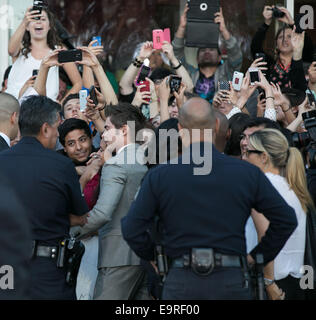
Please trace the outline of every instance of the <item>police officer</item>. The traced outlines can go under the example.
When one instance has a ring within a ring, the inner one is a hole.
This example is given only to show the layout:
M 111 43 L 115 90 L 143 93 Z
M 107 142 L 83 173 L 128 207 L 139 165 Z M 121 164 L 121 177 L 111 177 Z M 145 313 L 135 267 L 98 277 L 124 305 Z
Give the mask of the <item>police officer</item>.
M 248 262 L 253 263 L 257 253 L 263 254 L 265 264 L 274 259 L 296 227 L 297 221 L 293 209 L 289 207 L 260 170 L 252 165 L 219 153 L 211 143 L 218 128 L 218 122 L 214 115 L 214 111 L 208 102 L 200 98 L 191 98 L 179 111 L 179 126 L 182 143 L 186 148 L 177 165 L 163 164 L 151 170 L 144 179 L 142 186 L 126 217 L 121 220 L 123 237 L 138 256 L 146 260 L 154 261 L 154 245 L 147 231 L 150 227 L 156 215 L 160 216 L 163 227 L 162 235 L 166 254 L 171 259 L 170 269 L 165 282 L 162 298 L 167 300 L 184 299 L 251 299 L 251 290 L 247 284 L 247 271 L 245 233 L 245 225 L 252 208 L 264 214 L 270 222 L 269 228 L 261 242 L 255 247 L 248 257 Z M 204 164 L 196 156 L 204 156 Z M 213 135 L 209 133 L 211 127 Z
M 71 160 L 53 151 L 55 147 L 58 134 L 57 128 L 60 123 L 60 105 L 47 98 L 39 96 L 32 96 L 22 103 L 19 118 L 19 126 L 22 137 L 21 141 L 14 147 L 1 153 L 0 158 L 0 166 L 2 174 L 6 180 L 11 182 L 10 188 L 12 188 L 23 205 L 31 227 L 32 243 L 32 251 L 28 252 L 30 259 L 30 271 L 31 275 L 29 293 L 30 299 L 75 299 L 75 287 L 69 286 L 66 282 L 66 274 L 65 269 L 56 267 L 59 250 L 59 245 L 63 239 L 68 238 L 70 225 L 83 225 L 86 221 L 87 205 L 81 193 L 80 187 L 75 169 Z

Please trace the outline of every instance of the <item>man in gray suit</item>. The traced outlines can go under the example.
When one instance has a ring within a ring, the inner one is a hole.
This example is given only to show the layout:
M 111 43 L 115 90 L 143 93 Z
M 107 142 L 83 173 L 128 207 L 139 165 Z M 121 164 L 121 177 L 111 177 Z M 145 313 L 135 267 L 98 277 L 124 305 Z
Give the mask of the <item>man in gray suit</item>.
M 147 167 L 138 161 L 139 157 L 137 154 L 138 144 L 135 144 L 135 136 L 129 122 L 135 124 L 135 133 L 144 127 L 145 119 L 138 109 L 128 104 L 121 104 L 117 106 L 108 106 L 106 110 L 106 117 L 105 130 L 102 137 L 107 143 L 107 147 L 104 153 L 105 161 L 102 171 L 100 185 L 100 194 L 96 204 L 89 214 L 88 223 L 83 227 L 72 231 L 79 239 L 99 229 L 99 242 L 98 275 L 95 286 L 94 299 L 99 300 L 136 300 L 149 299 L 144 269 L 140 265 L 140 260 L 126 243 L 122 236 L 120 221 L 127 213 L 144 176 L 147 171 Z M 117 154 L 112 157 L 114 150 Z

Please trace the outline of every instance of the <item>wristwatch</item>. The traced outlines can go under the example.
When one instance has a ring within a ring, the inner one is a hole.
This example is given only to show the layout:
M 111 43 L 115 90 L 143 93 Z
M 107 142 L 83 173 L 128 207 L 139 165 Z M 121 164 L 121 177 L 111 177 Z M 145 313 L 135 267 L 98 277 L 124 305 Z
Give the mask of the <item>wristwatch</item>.
M 275 280 L 267 279 L 269 278 L 264 278 L 264 282 L 265 286 L 269 286 L 273 284 L 274 282 L 275 284 Z

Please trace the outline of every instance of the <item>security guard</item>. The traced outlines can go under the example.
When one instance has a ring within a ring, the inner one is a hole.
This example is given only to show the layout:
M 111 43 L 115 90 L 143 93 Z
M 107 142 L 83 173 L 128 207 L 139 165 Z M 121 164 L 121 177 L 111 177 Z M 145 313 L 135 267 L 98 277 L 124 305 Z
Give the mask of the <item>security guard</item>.
M 68 238 L 70 225 L 83 225 L 86 221 L 87 205 L 81 193 L 80 187 L 75 169 L 71 160 L 53 151 L 58 135 L 58 126 L 60 122 L 60 105 L 45 97 L 33 96 L 22 103 L 19 119 L 19 126 L 22 138 L 18 144 L 9 150 L 3 151 L 0 155 L 0 166 L 3 176 L 11 183 L 10 188 L 12 188 L 23 205 L 29 220 L 31 227 L 33 250 L 27 254 L 32 258 L 30 262 L 30 270 L 31 276 L 29 298 L 34 299 L 75 299 L 75 287 L 68 286 L 66 282 L 66 271 L 62 268 L 57 268 L 56 262 L 59 254 L 59 245 L 63 239 Z
M 165 282 L 162 298 L 167 300 L 206 299 L 251 299 L 251 290 L 247 284 L 247 271 L 245 233 L 245 225 L 252 208 L 264 214 L 270 222 L 266 235 L 248 257 L 248 262 L 253 263 L 257 253 L 263 254 L 265 264 L 274 259 L 298 224 L 294 211 L 286 203 L 259 169 L 247 163 L 226 156 L 218 152 L 211 143 L 218 128 L 213 109 L 208 102 L 200 98 L 191 98 L 179 111 L 179 128 L 183 145 L 187 148 L 179 159 L 179 164 L 173 165 L 169 163 L 161 165 L 150 171 L 145 178 L 141 188 L 126 217 L 122 219 L 122 231 L 124 238 L 137 255 L 146 260 L 154 261 L 154 245 L 147 231 L 150 227 L 156 215 L 160 216 L 163 227 L 162 235 L 166 254 L 171 260 L 170 269 Z M 205 156 L 203 165 L 196 155 Z M 209 128 L 214 130 L 208 135 Z M 203 170 L 207 165 L 210 170 Z

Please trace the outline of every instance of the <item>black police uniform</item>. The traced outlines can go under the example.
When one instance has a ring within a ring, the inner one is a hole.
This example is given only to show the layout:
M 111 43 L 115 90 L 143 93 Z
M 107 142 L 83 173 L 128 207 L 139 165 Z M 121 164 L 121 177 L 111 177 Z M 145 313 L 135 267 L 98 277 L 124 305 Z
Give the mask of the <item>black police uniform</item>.
M 69 159 L 43 147 L 37 139 L 32 137 L 24 137 L 18 144 L 9 150 L 0 153 L 0 170 L 11 182 L 13 188 L 26 211 L 31 225 L 32 238 L 35 242 L 34 254 L 30 262 L 31 282 L 29 295 L 31 299 L 75 299 L 75 288 L 66 284 L 65 270 L 56 267 L 57 248 L 61 240 L 69 236 L 70 221 L 69 214 L 81 216 L 89 211 L 81 191 L 74 165 Z
M 263 213 L 270 222 L 270 226 L 262 240 L 251 253 L 254 258 L 257 253 L 262 253 L 266 262 L 273 260 L 296 227 L 297 222 L 294 210 L 285 202 L 260 169 L 246 162 L 228 157 L 220 153 L 210 144 L 205 146 L 212 149 L 212 169 L 209 175 L 193 175 L 193 168 L 197 167 L 191 159 L 191 164 L 182 164 L 179 157 L 179 165 L 165 164 L 151 170 L 144 179 L 142 186 L 126 217 L 122 218 L 122 231 L 124 238 L 137 255 L 146 260 L 154 260 L 154 245 L 147 231 L 150 227 L 156 215 L 159 214 L 164 228 L 162 235 L 166 255 L 172 259 L 171 268 L 166 279 L 163 292 L 163 299 L 251 299 L 251 290 L 245 287 L 243 267 L 241 262 L 246 256 L 245 225 L 253 207 Z M 200 270 L 194 271 L 194 265 L 190 259 L 193 248 L 213 248 L 214 270 L 208 275 L 201 275 Z M 201 144 L 202 151 L 205 145 Z

